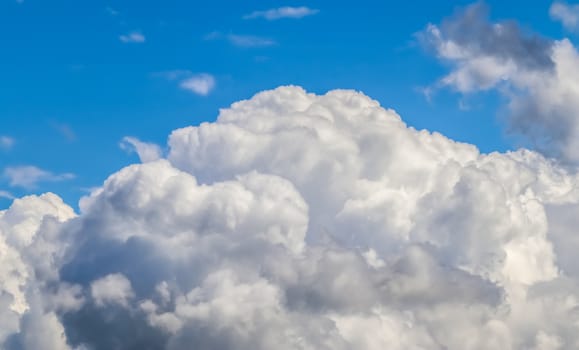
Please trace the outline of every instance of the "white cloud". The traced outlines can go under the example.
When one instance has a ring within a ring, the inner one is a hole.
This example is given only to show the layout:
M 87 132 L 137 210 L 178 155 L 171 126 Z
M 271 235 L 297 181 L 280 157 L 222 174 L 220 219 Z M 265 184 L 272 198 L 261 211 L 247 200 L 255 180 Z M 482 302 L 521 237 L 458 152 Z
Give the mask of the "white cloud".
M 179 85 L 182 89 L 190 91 L 194 93 L 202 96 L 206 96 L 214 89 L 216 84 L 215 79 L 212 75 L 205 73 L 199 73 L 191 76 L 181 81 Z
M 96 305 L 102 307 L 111 304 L 118 304 L 127 307 L 129 302 L 134 296 L 130 281 L 124 276 L 121 274 L 117 273 L 115 274 L 111 274 L 92 282 L 90 287 L 91 291 L 91 295 Z
M 265 10 L 263 11 L 255 11 L 247 15 L 243 16 L 243 19 L 250 19 L 263 18 L 270 21 L 285 18 L 299 19 L 304 17 L 313 15 L 317 14 L 319 10 L 310 8 L 305 6 L 297 7 L 288 7 L 283 7 Z
M 136 152 L 143 163 L 157 160 L 162 158 L 162 151 L 160 147 L 156 144 L 143 142 L 138 139 L 134 137 L 124 137 L 120 144 L 120 148 L 128 152 Z
M 12 137 L 0 135 L 0 149 L 6 151 L 11 149 L 14 145 L 15 141 Z
M 276 42 L 270 39 L 256 36 L 246 35 L 238 35 L 232 34 L 227 36 L 228 41 L 235 46 L 242 47 L 250 48 L 255 47 L 262 47 L 271 46 L 276 44 Z
M 570 5 L 564 2 L 556 1 L 550 6 L 549 12 L 550 16 L 555 20 L 560 21 L 567 30 L 571 31 L 575 31 L 579 29 L 579 5 Z
M 574 262 L 579 243 L 575 236 L 579 206 L 579 175 L 529 150 L 481 155 L 474 146 L 453 141 L 441 135 L 407 127 L 398 115 L 359 93 L 341 89 L 317 96 L 297 87 L 284 87 L 262 93 L 222 110 L 216 121 L 173 131 L 170 137 L 168 158 L 125 167 L 82 201 L 78 217 L 54 195 L 18 199 L 10 209 L 0 212 L 0 293 L 0 343 L 7 339 L 35 348 L 45 336 L 49 349 L 67 347 L 188 349 L 192 343 L 215 349 L 448 349 L 520 349 L 573 348 L 579 340 L 576 318 L 579 290 L 579 270 Z
M 9 166 L 4 169 L 4 177 L 8 179 L 10 187 L 21 187 L 27 189 L 32 189 L 42 182 L 52 182 L 68 180 L 75 178 L 74 174 L 68 173 L 58 174 L 54 174 L 50 171 L 44 170 L 35 166 Z
M 124 43 L 144 43 L 146 40 L 145 36 L 140 32 L 138 31 L 134 31 L 129 33 L 119 36 L 120 41 Z
M 438 87 L 448 86 L 463 94 L 469 94 L 487 90 L 496 90 L 506 98 L 508 114 L 506 119 L 508 131 L 523 137 L 528 144 L 550 156 L 558 157 L 563 161 L 573 164 L 579 163 L 579 99 L 577 82 L 579 78 L 575 66 L 579 64 L 579 54 L 570 41 L 566 39 L 555 41 L 521 31 L 515 22 L 492 23 L 488 21 L 488 11 L 481 2 L 468 7 L 463 11 L 439 25 L 430 25 L 422 35 L 422 39 L 433 48 L 440 59 L 450 64 L 452 71 L 438 82 Z
M 1 190 L 0 191 L 0 198 L 9 199 L 13 199 L 15 198 L 9 191 Z

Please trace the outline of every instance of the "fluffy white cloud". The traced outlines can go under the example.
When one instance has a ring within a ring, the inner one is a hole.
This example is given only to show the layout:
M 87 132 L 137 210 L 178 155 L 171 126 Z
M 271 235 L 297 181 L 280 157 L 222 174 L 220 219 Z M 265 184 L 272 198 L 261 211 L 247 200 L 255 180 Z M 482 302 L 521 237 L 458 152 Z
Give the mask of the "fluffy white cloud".
M 215 79 L 212 75 L 205 73 L 199 73 L 191 76 L 181 81 L 179 85 L 182 89 L 190 91 L 194 93 L 202 96 L 206 96 L 214 89 L 216 84 Z
M 91 291 L 91 295 L 96 305 L 102 307 L 108 304 L 118 304 L 126 307 L 128 303 L 134 296 L 130 281 L 126 277 L 118 273 L 113 274 L 101 278 L 91 283 L 90 289 Z
M 304 17 L 313 15 L 317 14 L 319 10 L 310 8 L 305 6 L 297 7 L 291 7 L 288 6 L 260 11 L 255 11 L 247 15 L 243 16 L 243 19 L 250 19 L 263 18 L 270 21 L 285 18 L 299 19 Z
M 439 86 L 450 86 L 462 93 L 472 93 L 484 90 L 496 89 L 506 97 L 508 113 L 507 119 L 509 132 L 523 136 L 529 144 L 550 156 L 554 156 L 573 164 L 579 163 L 579 105 L 576 67 L 579 63 L 579 55 L 576 48 L 566 39 L 555 41 L 543 38 L 537 35 L 524 34 L 514 22 L 489 23 L 488 18 L 488 11 L 484 4 L 478 3 L 468 7 L 457 15 L 445 21 L 440 25 L 429 25 L 421 37 L 428 45 L 432 47 L 441 59 L 450 63 L 453 68 L 451 72 L 440 80 Z
M 50 171 L 44 170 L 35 166 L 9 166 L 4 169 L 4 177 L 8 179 L 10 186 L 17 187 L 21 187 L 27 189 L 33 189 L 41 182 L 51 182 L 68 180 L 72 179 L 76 176 L 70 173 L 54 174 Z
M 140 32 L 138 31 L 134 31 L 119 36 L 119 40 L 124 43 L 144 43 L 146 40 L 145 36 Z
M 564 2 L 556 1 L 550 6 L 549 13 L 552 18 L 561 22 L 566 29 L 571 31 L 575 31 L 579 29 L 579 5 L 571 5 Z
M 126 136 L 128 137 L 124 137 L 120 144 L 120 148 L 128 152 L 136 152 L 143 163 L 157 160 L 162 157 L 162 151 L 160 147 L 156 144 L 143 142 L 136 138 Z
M 441 135 L 407 127 L 396 113 L 360 93 L 340 89 L 316 96 L 298 87 L 284 87 L 261 93 L 221 111 L 217 121 L 176 130 L 170 135 L 168 158 L 129 166 L 110 176 L 101 187 L 82 200 L 78 217 L 54 195 L 17 200 L 0 218 L 0 336 L 6 349 L 32 349 L 40 343 L 51 349 L 188 349 L 190 344 L 209 349 L 505 349 L 566 349 L 579 345 L 577 310 L 579 303 L 579 271 L 575 262 L 579 175 L 528 149 L 506 153 L 480 154 L 474 146 L 452 141 Z

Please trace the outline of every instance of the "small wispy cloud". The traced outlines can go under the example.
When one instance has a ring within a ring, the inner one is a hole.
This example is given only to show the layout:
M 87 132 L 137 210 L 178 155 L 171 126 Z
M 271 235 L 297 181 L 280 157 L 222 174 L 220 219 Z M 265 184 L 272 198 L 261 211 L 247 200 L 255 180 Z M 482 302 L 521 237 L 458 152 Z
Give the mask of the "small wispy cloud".
M 15 198 L 10 192 L 4 190 L 0 190 L 0 199 L 9 199 L 11 200 Z
M 218 31 L 214 31 L 204 36 L 204 40 L 226 40 L 231 44 L 238 47 L 248 48 L 252 48 L 272 46 L 277 44 L 275 41 L 269 38 L 251 35 L 247 35 L 231 34 L 226 35 Z
M 76 141 L 77 137 L 75 132 L 74 131 L 71 126 L 65 123 L 55 122 L 57 121 L 51 121 L 50 124 L 53 129 L 54 129 L 64 137 L 68 142 L 72 142 Z
M 13 187 L 19 187 L 27 189 L 33 189 L 37 187 L 40 182 L 55 182 L 73 179 L 75 175 L 71 173 L 55 174 L 49 171 L 34 166 L 28 165 L 26 166 L 14 166 L 5 168 L 3 175 L 7 178 L 10 186 Z
M 119 12 L 113 8 L 111 7 L 106 7 L 105 9 L 108 14 L 112 16 L 118 16 L 119 14 Z
M 215 79 L 211 74 L 201 73 L 192 76 L 180 82 L 179 86 L 183 89 L 194 93 L 202 96 L 206 96 L 214 89 L 216 84 Z
M 179 86 L 180 88 L 202 96 L 207 96 L 213 91 L 216 85 L 216 80 L 214 76 L 208 73 L 196 73 L 186 70 L 174 70 L 170 71 L 155 73 L 152 75 L 172 81 L 179 81 Z
M 129 33 L 119 36 L 120 41 L 124 43 L 144 43 L 146 40 L 145 36 L 140 32 L 138 31 L 134 31 Z
M 256 36 L 248 35 L 238 35 L 230 34 L 227 38 L 231 44 L 240 47 L 245 47 L 249 48 L 254 47 L 262 47 L 271 46 L 276 44 L 276 42 L 270 39 Z
M 559 1 L 555 1 L 551 6 L 549 12 L 551 18 L 555 20 L 560 21 L 565 28 L 570 31 L 579 31 L 579 4 L 572 5 Z
M 263 18 L 270 21 L 277 20 L 285 18 L 298 19 L 309 16 L 317 14 L 319 10 L 310 8 L 305 6 L 297 7 L 290 7 L 288 6 L 260 11 L 255 11 L 242 17 L 245 19 L 250 19 Z
M 1 136 L 0 134 L 0 150 L 7 151 L 11 149 L 14 145 L 15 141 L 12 137 L 6 136 Z
M 139 140 L 138 138 L 126 136 L 122 140 L 119 145 L 121 149 L 122 149 L 129 153 L 137 153 L 140 159 L 143 163 L 154 161 L 162 158 L 162 150 L 157 144 L 144 142 Z

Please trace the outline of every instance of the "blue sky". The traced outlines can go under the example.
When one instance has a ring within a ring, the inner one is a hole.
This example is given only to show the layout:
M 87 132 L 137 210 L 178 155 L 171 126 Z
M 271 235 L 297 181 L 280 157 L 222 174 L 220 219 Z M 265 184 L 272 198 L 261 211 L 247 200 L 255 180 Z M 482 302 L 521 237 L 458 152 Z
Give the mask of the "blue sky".
M 287 84 L 299 85 L 312 92 L 321 93 L 338 88 L 356 89 L 379 101 L 383 106 L 395 109 L 409 125 L 440 132 L 454 139 L 475 144 L 484 152 L 517 148 L 517 142 L 506 135 L 500 121 L 500 96 L 494 91 L 463 96 L 448 89 L 437 89 L 429 101 L 420 90 L 433 84 L 445 74 L 447 67 L 419 43 L 416 34 L 424 30 L 429 23 L 439 23 L 469 1 L 380 1 L 307 1 L 220 1 L 204 2 L 168 0 L 160 1 L 75 1 L 1 0 L 0 5 L 0 169 L 1 173 L 0 188 L 5 197 L 53 191 L 72 204 L 90 188 L 100 185 L 106 176 L 125 165 L 139 161 L 137 156 L 121 149 L 118 144 L 124 136 L 133 136 L 145 141 L 164 145 L 170 130 L 215 119 L 219 109 L 264 90 Z M 549 38 L 562 38 L 570 34 L 549 17 L 550 1 L 505 1 L 487 1 L 493 20 L 515 19 L 524 30 L 531 30 Z M 286 18 L 269 18 L 263 11 L 288 7 L 302 8 L 305 15 Z M 10 170 L 34 167 L 36 173 L 30 181 L 14 183 Z M 198 86 L 191 83 L 198 77 L 210 78 L 209 86 Z M 10 205 L 9 198 L 0 198 L 0 209 Z

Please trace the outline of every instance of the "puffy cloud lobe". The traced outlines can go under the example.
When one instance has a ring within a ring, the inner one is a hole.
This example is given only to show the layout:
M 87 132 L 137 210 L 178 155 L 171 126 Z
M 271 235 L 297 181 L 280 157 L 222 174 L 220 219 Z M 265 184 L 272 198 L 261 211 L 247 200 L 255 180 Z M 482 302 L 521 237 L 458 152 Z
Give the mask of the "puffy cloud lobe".
M 579 162 L 578 144 L 579 136 L 579 107 L 577 103 L 576 71 L 573 67 L 579 63 L 579 56 L 575 47 L 566 39 L 554 41 L 523 32 L 515 22 L 506 22 L 490 23 L 488 19 L 488 10 L 481 2 L 468 7 L 440 25 L 429 25 L 419 37 L 443 60 L 451 63 L 452 71 L 440 80 L 439 86 L 450 86 L 462 93 L 472 93 L 483 90 L 496 89 L 506 97 L 508 113 L 507 119 L 509 132 L 522 136 L 536 148 L 550 156 L 555 156 L 571 164 Z M 550 11 L 559 13 L 561 4 L 555 3 Z
M 142 162 L 148 162 L 157 160 L 162 158 L 162 152 L 161 148 L 157 145 L 152 143 L 143 142 L 138 139 L 134 137 L 126 136 L 128 137 L 124 137 L 120 144 L 120 147 L 128 152 L 136 152 Z
M 577 344 L 578 271 L 573 258 L 579 243 L 574 239 L 575 213 L 579 208 L 578 176 L 537 153 L 524 150 L 503 154 L 480 154 L 475 147 L 450 140 L 439 134 L 408 128 L 394 111 L 384 109 L 376 102 L 355 91 L 336 90 L 317 97 L 295 86 L 260 93 L 221 112 L 216 122 L 175 130 L 170 137 L 168 158 L 123 168 L 81 202 L 81 213 L 77 217 L 53 195 L 19 200 L 0 216 L 3 259 L 0 301 L 13 309 L 0 314 L 7 349 L 34 348 L 45 336 L 50 348 L 129 349 L 187 349 L 193 344 L 204 349 L 539 349 L 574 348 Z M 41 334 L 37 329 L 52 329 L 50 338 Z

